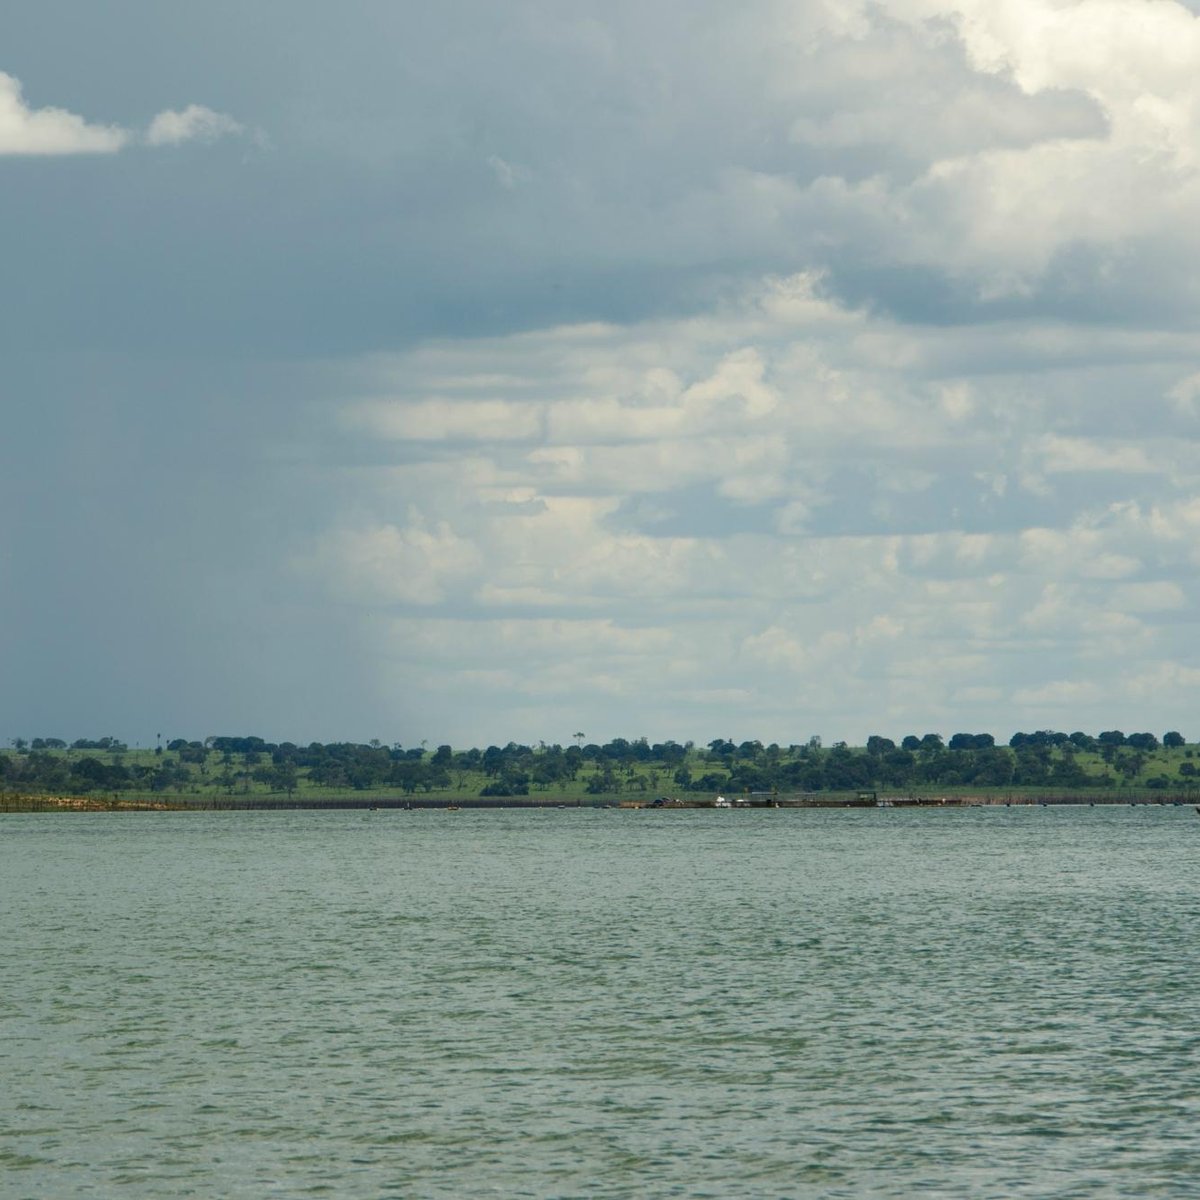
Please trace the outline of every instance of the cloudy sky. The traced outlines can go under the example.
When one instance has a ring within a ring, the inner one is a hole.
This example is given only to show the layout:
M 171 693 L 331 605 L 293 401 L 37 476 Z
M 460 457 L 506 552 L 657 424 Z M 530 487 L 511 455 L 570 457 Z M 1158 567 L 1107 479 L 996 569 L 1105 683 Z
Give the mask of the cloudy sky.
M 1171 0 L 669 0 L 412 2 L 44 0 L 0 10 L 0 736 L 260 736 L 471 744 L 623 737 L 862 741 L 870 733 L 1176 728 L 1200 738 L 1200 3 Z

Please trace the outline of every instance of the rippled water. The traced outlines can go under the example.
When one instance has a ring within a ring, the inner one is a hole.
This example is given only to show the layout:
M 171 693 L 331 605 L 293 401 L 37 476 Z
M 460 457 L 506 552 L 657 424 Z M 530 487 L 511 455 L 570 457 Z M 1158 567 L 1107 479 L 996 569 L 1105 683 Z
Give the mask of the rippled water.
M 1200 1031 L 1195 964 L 1200 924 L 1200 820 L 1191 809 L 1119 808 L 912 811 L 553 811 L 19 815 L 0 818 L 0 898 L 5 918 L 0 967 L 0 1195 L 7 1197 L 527 1197 L 1200 1196 Z

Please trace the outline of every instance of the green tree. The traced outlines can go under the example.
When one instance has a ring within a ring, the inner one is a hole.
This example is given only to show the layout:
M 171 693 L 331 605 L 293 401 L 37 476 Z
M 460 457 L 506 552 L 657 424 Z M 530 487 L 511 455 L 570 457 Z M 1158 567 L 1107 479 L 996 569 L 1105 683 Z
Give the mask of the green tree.
M 298 785 L 298 772 L 293 762 L 286 761 L 272 768 L 271 786 L 275 789 L 282 791 L 290 798 L 296 790 Z

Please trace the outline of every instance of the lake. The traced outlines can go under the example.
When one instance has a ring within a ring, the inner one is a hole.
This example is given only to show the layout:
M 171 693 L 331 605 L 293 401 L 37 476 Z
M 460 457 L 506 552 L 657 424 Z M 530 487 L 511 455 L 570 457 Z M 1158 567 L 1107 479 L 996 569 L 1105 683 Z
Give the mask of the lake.
M 1117 807 L 714 811 L 534 810 L 57 814 L 0 816 L 0 898 L 6 926 L 0 962 L 0 1195 L 7 1198 L 162 1197 L 1200 1197 L 1200 1029 L 1196 961 L 1200 938 L 1200 819 L 1191 808 Z

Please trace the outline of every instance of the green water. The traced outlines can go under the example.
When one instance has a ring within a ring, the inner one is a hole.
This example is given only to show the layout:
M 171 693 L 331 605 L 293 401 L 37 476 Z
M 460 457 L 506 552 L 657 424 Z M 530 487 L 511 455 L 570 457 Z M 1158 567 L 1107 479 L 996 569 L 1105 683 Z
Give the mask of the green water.
M 1190 808 L 1110 808 L 919 811 L 556 811 L 17 815 L 0 818 L 0 1196 L 8 1198 L 131 1197 L 1200 1197 L 1200 1024 L 1196 964 L 1200 933 L 1200 820 Z

